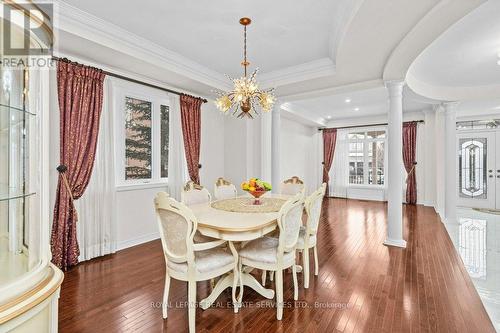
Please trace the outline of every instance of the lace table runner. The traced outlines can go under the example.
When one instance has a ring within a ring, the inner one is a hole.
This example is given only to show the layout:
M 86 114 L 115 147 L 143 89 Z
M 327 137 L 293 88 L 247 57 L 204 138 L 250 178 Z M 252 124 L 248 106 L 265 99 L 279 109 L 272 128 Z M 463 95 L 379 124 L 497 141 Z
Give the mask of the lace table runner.
M 260 198 L 261 205 L 253 205 L 255 198 L 235 198 L 216 201 L 212 203 L 212 207 L 216 209 L 225 211 L 243 213 L 265 213 L 278 212 L 283 205 L 287 201 L 283 199 L 273 198 L 265 198 Z

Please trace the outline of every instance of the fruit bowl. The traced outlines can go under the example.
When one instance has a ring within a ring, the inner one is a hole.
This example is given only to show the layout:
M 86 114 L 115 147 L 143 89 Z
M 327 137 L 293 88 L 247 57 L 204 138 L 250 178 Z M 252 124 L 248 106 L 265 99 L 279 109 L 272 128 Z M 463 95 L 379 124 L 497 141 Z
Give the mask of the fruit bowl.
M 261 204 L 260 197 L 268 191 L 266 190 L 262 190 L 264 191 L 248 191 L 255 199 L 253 203 L 255 205 L 259 205 Z
M 261 180 L 257 178 L 252 178 L 247 182 L 243 182 L 241 185 L 242 190 L 243 190 L 250 193 L 255 199 L 253 203 L 255 205 L 259 205 L 261 204 L 260 197 L 264 194 L 272 189 L 271 185 L 268 183 Z

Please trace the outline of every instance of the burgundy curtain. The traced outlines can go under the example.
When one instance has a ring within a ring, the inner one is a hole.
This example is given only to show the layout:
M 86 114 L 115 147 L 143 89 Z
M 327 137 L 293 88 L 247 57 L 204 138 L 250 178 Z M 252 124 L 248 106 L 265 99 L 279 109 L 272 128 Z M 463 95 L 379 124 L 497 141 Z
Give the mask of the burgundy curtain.
M 199 166 L 201 137 L 201 111 L 202 99 L 186 95 L 180 95 L 180 101 L 181 119 L 184 143 L 189 176 L 192 181 L 197 184 L 200 184 L 199 172 L 200 164 Z
M 57 69 L 58 96 L 60 115 L 60 163 L 62 167 L 57 168 L 60 172 L 58 183 L 51 237 L 52 262 L 64 271 L 78 263 L 79 250 L 76 232 L 77 215 L 72 201 L 72 197 L 76 200 L 82 196 L 88 184 L 93 169 L 103 97 L 103 82 L 105 75 L 101 70 L 67 61 L 58 61 Z M 72 193 L 68 191 L 64 179 L 64 175 Z
M 323 166 L 323 182 L 327 184 L 327 188 L 326 192 L 328 197 L 328 194 L 329 172 L 331 168 L 335 149 L 337 133 L 337 129 L 323 129 L 323 151 L 324 155 Z
M 406 197 L 406 202 L 409 204 L 416 204 L 417 200 L 417 189 L 415 168 L 416 164 L 416 151 L 417 129 L 417 122 L 403 122 L 403 160 L 405 168 L 408 174 L 407 180 Z

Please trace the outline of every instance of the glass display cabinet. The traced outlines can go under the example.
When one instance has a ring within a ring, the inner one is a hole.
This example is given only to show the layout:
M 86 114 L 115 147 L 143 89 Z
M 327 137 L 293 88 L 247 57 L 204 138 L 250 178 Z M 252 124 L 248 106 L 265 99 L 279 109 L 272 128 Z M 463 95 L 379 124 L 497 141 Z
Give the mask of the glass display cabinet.
M 22 55 L 4 54 L 6 41 L 14 45 L 25 45 L 26 37 L 29 42 L 29 49 L 42 46 L 43 40 L 33 35 L 29 29 L 25 28 L 26 22 L 33 19 L 21 4 L 14 1 L 0 1 L 0 57 L 2 62 L 0 66 L 0 332 L 57 332 L 57 305 L 59 290 L 63 275 L 59 270 L 50 263 L 49 233 L 50 227 L 50 209 L 48 199 L 48 133 L 49 69 L 46 65 L 41 67 L 29 59 L 33 56 L 28 54 Z M 15 15 L 6 15 L 12 7 L 19 13 L 26 13 L 24 18 L 14 23 Z M 7 28 L 10 37 L 4 39 Z

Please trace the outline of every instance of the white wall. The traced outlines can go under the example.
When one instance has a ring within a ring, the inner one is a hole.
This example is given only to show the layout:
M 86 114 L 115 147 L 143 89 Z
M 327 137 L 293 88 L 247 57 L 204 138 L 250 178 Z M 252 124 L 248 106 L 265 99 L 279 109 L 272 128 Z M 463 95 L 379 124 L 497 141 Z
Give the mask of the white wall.
M 318 142 L 317 138 L 319 134 L 317 127 L 311 127 L 295 121 L 282 117 L 281 121 L 280 142 L 280 174 L 283 179 L 287 179 L 293 176 L 297 176 L 304 180 L 308 193 L 314 191 L 319 185 L 318 165 L 321 165 L 322 157 L 318 157 Z
M 200 172 L 200 183 L 204 186 L 213 194 L 213 184 L 215 183 L 216 179 L 225 175 L 225 155 L 224 151 L 225 141 L 225 121 L 226 117 L 217 110 L 212 100 L 210 100 L 202 106 L 202 114 L 201 118 L 202 122 L 201 131 L 201 145 L 200 162 L 202 165 Z

